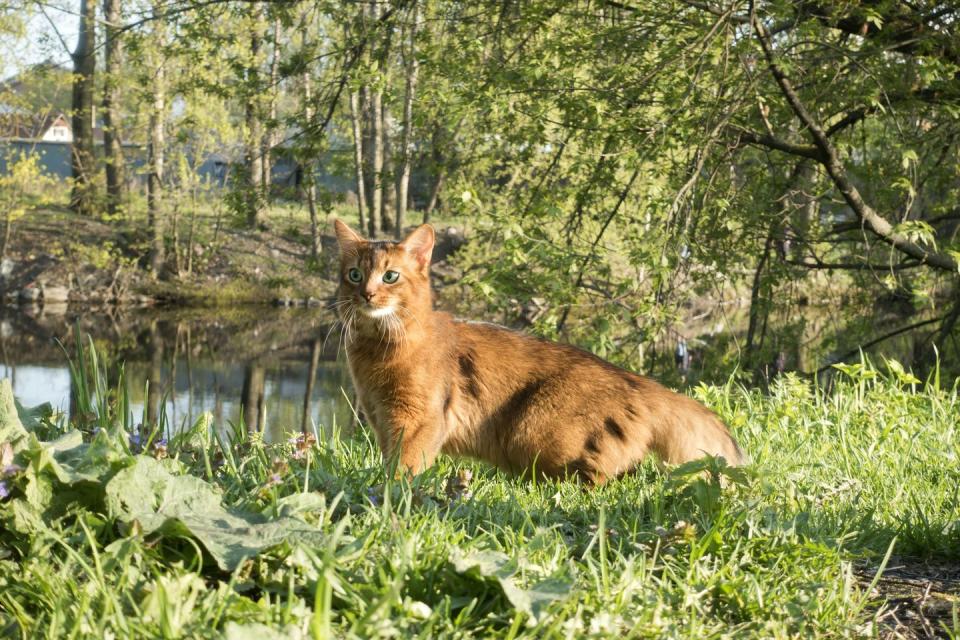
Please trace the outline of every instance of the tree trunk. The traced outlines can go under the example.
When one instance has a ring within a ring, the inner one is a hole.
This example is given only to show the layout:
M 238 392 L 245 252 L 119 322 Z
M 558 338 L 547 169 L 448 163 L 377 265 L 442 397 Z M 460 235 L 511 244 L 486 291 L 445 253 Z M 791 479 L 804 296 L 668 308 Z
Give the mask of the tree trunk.
M 321 248 L 320 241 L 320 235 L 316 199 L 316 184 L 313 170 L 315 159 L 313 149 L 313 145 L 309 145 L 310 152 L 306 158 L 302 159 L 302 176 L 310 220 L 311 244 L 311 257 L 314 262 L 318 261 Z M 313 106 L 312 83 L 309 68 L 305 68 L 302 75 L 304 107 L 304 119 L 303 130 L 309 131 L 314 115 Z M 304 20 L 303 26 L 302 39 L 306 43 L 307 37 L 306 24 Z
M 7 259 L 7 252 L 11 236 L 13 222 L 12 213 L 9 207 L 4 207 L 4 230 L 2 238 L 2 244 L 0 244 L 0 264 Z M 6 287 L 6 282 L 1 283 Z
M 74 75 L 72 89 L 72 128 L 73 138 L 71 160 L 71 170 L 73 181 L 70 206 L 75 213 L 83 215 L 91 215 L 94 209 L 95 189 L 94 179 L 95 173 L 95 159 L 93 138 L 94 104 L 94 90 L 96 59 L 96 5 L 94 0 L 81 0 L 79 29 L 77 45 L 72 57 Z
M 245 117 L 247 138 L 246 142 L 245 161 L 247 180 L 245 199 L 246 221 L 248 227 L 255 229 L 260 222 L 263 208 L 263 124 L 260 103 L 261 84 L 260 80 L 259 63 L 262 36 L 261 31 L 262 19 L 262 8 L 258 5 L 254 4 L 252 9 L 254 13 L 252 26 L 250 32 L 250 54 L 251 58 L 247 71 Z
M 363 139 L 361 123 L 361 108 L 359 96 L 356 92 L 350 92 L 350 107 L 354 146 L 355 177 L 359 222 L 359 227 L 362 231 L 366 225 L 365 221 L 366 199 L 366 187 L 364 177 L 364 158 Z
M 180 220 L 180 214 L 182 203 L 182 199 L 178 197 L 175 200 L 172 207 L 172 214 L 170 224 L 172 235 L 173 257 L 173 271 L 179 278 L 183 275 L 182 271 L 181 248 L 179 224 Z
M 247 433 L 255 433 L 262 428 L 261 421 L 262 411 L 264 407 L 265 379 L 265 369 L 255 362 L 247 365 L 244 370 L 244 376 L 242 390 L 242 416 Z
M 315 386 L 315 380 L 319 365 L 322 344 L 320 339 L 314 339 L 311 348 L 311 357 L 303 403 L 303 412 L 301 426 L 301 432 L 305 434 L 309 432 L 312 397 Z
M 366 124 L 365 131 L 364 149 L 366 165 L 364 176 L 367 187 L 368 219 L 368 231 L 371 238 L 375 238 L 383 228 L 382 212 L 383 206 L 383 174 L 384 152 L 383 109 L 383 95 L 379 86 L 364 86 L 361 90 L 366 97 L 363 104 Z M 380 10 L 377 0 L 369 0 L 363 7 L 371 25 L 379 20 Z M 382 77 L 385 60 L 385 47 L 377 54 L 377 75 Z
M 162 391 L 162 372 L 164 353 L 164 343 L 157 322 L 153 321 L 150 327 L 148 348 L 150 356 L 150 364 L 148 372 L 146 410 L 146 428 L 151 429 L 156 426 L 161 413 Z
M 750 305 L 748 315 L 748 327 L 745 342 L 745 360 L 749 371 L 759 364 L 757 355 L 760 345 L 755 344 L 758 326 L 761 322 L 765 323 L 768 312 L 767 303 L 763 295 L 764 291 L 763 272 L 768 262 L 773 244 L 773 228 L 766 237 L 763 252 L 759 258 L 754 272 L 751 290 Z
M 395 190 L 394 170 L 393 153 L 391 148 L 388 123 L 391 122 L 386 103 L 381 94 L 380 125 L 382 165 L 380 175 L 379 188 L 381 192 L 381 208 L 380 213 L 381 231 L 387 234 L 393 230 L 394 224 L 393 212 L 395 211 L 396 189 Z
M 315 179 L 312 168 L 312 159 L 309 159 L 304 170 L 305 192 L 307 202 L 310 221 L 311 245 L 311 259 L 316 263 L 319 259 L 322 250 L 320 225 L 318 219 L 316 186 Z
M 409 181 L 411 169 L 411 151 L 413 119 L 413 104 L 417 81 L 418 71 L 418 62 L 416 56 L 416 41 L 419 24 L 419 6 L 415 1 L 412 10 L 412 22 L 409 28 L 409 49 L 405 51 L 401 50 L 404 55 L 406 76 L 403 115 L 403 125 L 400 153 L 400 165 L 398 169 L 395 228 L 395 238 L 401 239 L 406 222 L 405 218 L 409 195 Z
M 152 105 L 150 116 L 150 138 L 148 148 L 148 164 L 150 169 L 148 177 L 148 225 L 151 229 L 152 241 L 150 256 L 150 267 L 154 278 L 160 277 L 164 260 L 163 213 L 163 186 L 165 143 L 164 121 L 165 117 L 165 71 L 162 51 L 157 54 L 157 62 L 153 70 Z M 161 45 L 163 39 L 161 34 Z
M 369 208 L 368 215 L 368 233 L 371 238 L 376 238 L 381 228 L 382 193 L 383 145 L 382 122 L 382 94 L 379 90 L 368 91 L 369 97 L 366 112 L 367 128 L 367 134 L 364 146 L 364 151 L 366 155 L 366 165 L 370 170 L 364 174 L 367 188 Z
M 105 76 L 103 102 L 103 127 L 106 182 L 106 201 L 107 213 L 112 216 L 117 214 L 123 198 L 124 182 L 124 162 L 120 131 L 121 116 L 119 110 L 121 100 L 119 86 L 121 71 L 122 45 L 119 35 L 121 17 L 120 8 L 120 0 L 104 0 L 103 9 L 105 24 L 104 58 L 105 64 Z
M 440 194 L 446 177 L 446 167 L 444 161 L 445 135 L 447 131 L 438 123 L 434 125 L 431 135 L 431 169 L 435 176 L 428 202 L 423 215 L 423 224 L 428 223 L 432 214 L 438 206 Z
M 188 235 L 186 253 L 186 271 L 188 275 L 192 273 L 192 267 L 194 251 L 195 229 L 196 215 L 198 206 L 196 194 L 194 192 L 191 196 L 191 209 L 190 213 Z
M 270 72 L 270 90 L 269 115 L 263 138 L 262 153 L 263 158 L 262 165 L 262 185 L 265 203 L 269 203 L 271 199 L 272 173 L 274 161 L 273 150 L 277 143 L 277 111 L 279 79 L 280 47 L 279 43 L 281 26 L 279 18 L 274 20 L 273 31 L 273 45 Z
M 423 224 L 429 223 L 431 215 L 438 205 L 439 197 L 445 178 L 445 173 L 439 173 L 436 178 L 432 187 L 430 197 L 427 205 L 423 213 Z

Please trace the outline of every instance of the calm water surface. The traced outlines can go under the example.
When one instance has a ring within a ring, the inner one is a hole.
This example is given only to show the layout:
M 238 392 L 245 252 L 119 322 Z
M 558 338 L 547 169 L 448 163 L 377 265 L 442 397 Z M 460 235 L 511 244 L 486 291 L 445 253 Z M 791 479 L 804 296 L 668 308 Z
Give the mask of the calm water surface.
M 250 429 L 262 430 L 266 439 L 275 441 L 305 429 L 329 432 L 335 426 L 346 428 L 353 424 L 352 389 L 335 330 L 325 339 L 335 317 L 324 309 L 279 309 L 268 307 L 244 307 L 227 311 L 142 309 L 106 312 L 57 312 L 6 308 L 0 311 L 0 376 L 11 378 L 16 397 L 25 407 L 47 402 L 69 415 L 76 411 L 67 358 L 58 341 L 73 355 L 75 337 L 92 338 L 103 360 L 110 363 L 108 375 L 114 385 L 119 376 L 119 364 L 123 362 L 134 421 L 152 421 L 164 410 L 171 425 L 191 424 L 205 411 L 211 412 L 219 429 L 243 423 Z

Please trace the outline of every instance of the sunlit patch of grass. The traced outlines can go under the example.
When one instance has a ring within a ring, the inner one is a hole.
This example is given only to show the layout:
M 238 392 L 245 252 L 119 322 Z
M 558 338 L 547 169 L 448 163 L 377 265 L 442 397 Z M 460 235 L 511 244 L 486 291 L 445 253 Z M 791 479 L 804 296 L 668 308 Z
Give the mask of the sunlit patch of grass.
M 829 393 L 787 375 L 767 394 L 733 385 L 698 387 L 696 394 L 723 415 L 753 460 L 741 473 L 713 460 L 705 466 L 666 471 L 649 462 L 632 474 L 592 491 L 572 482 L 518 480 L 474 462 L 445 458 L 411 483 L 386 481 L 379 455 L 366 430 L 348 438 L 300 438 L 270 446 L 240 425 L 219 433 L 205 419 L 173 438 L 162 418 L 147 432 L 168 438 L 162 451 L 145 439 L 132 448 L 131 431 L 143 418 L 127 415 L 123 387 L 110 391 L 94 353 L 80 347 L 74 357 L 76 384 L 87 396 L 78 425 L 85 449 L 19 444 L 15 460 L 25 468 L 6 477 L 11 494 L 0 504 L 0 635 L 14 637 L 473 637 L 579 638 L 584 637 L 848 637 L 877 634 L 874 622 L 882 602 L 853 570 L 865 563 L 877 567 L 888 553 L 960 561 L 960 480 L 957 388 L 937 389 L 865 368 L 844 372 Z M 153 530 L 104 497 L 144 455 L 161 461 L 138 465 L 173 483 L 191 476 L 232 515 L 256 523 L 291 522 L 311 535 L 293 536 L 232 566 L 219 565 L 206 546 L 224 532 L 174 522 Z M 22 419 L 41 441 L 69 437 L 71 427 L 41 411 Z M 939 622 L 956 635 L 956 617 Z M 62 475 L 39 461 L 56 459 Z

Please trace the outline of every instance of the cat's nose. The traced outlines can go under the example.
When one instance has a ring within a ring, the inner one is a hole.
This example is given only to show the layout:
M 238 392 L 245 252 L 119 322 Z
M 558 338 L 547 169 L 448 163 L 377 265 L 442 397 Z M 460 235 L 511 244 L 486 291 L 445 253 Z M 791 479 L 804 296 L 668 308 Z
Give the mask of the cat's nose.
M 369 302 L 371 301 L 374 295 L 374 292 L 370 291 L 363 291 L 362 295 L 368 303 Z

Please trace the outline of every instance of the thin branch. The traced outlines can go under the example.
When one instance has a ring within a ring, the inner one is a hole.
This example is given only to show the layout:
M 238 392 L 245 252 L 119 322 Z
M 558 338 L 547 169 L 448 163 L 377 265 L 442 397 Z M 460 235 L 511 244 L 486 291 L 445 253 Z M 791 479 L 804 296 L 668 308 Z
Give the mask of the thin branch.
M 808 158 L 819 161 L 824 160 L 821 151 L 814 145 L 800 145 L 788 142 L 770 135 L 756 132 L 737 125 L 729 125 L 725 131 L 736 138 L 738 142 L 760 146 L 785 152 L 791 155 Z
M 762 23 L 753 12 L 753 4 L 751 1 L 751 10 L 754 31 L 768 63 L 770 71 L 791 108 L 809 132 L 821 154 L 819 162 L 824 166 L 841 195 L 854 212 L 875 235 L 901 252 L 935 268 L 955 273 L 960 269 L 957 260 L 948 254 L 930 250 L 914 242 L 894 229 L 893 225 L 865 202 L 858 190 L 848 178 L 839 156 L 822 127 L 803 105 L 792 84 L 777 62 L 767 33 Z
M 919 267 L 922 263 L 914 261 L 895 264 L 891 265 L 850 262 L 834 263 L 828 263 L 817 260 L 812 261 L 783 259 L 783 262 L 794 266 L 798 266 L 813 270 L 823 269 L 824 270 L 859 270 L 882 271 L 890 271 L 901 270 Z
M 841 119 L 829 127 L 826 132 L 826 137 L 831 137 L 840 131 L 861 121 L 872 112 L 876 111 L 877 107 L 862 107 L 849 112 Z
M 946 316 L 940 316 L 935 318 L 922 321 L 903 327 L 897 329 L 865 343 L 859 345 L 855 348 L 834 361 L 819 368 L 815 373 L 820 374 L 837 364 L 841 363 L 852 357 L 856 356 L 862 351 L 889 339 L 924 326 L 940 322 L 946 318 Z
M 41 3 L 37 3 L 37 6 L 43 16 L 49 24 L 66 52 L 72 57 L 73 53 L 57 26 L 47 13 L 45 6 Z

